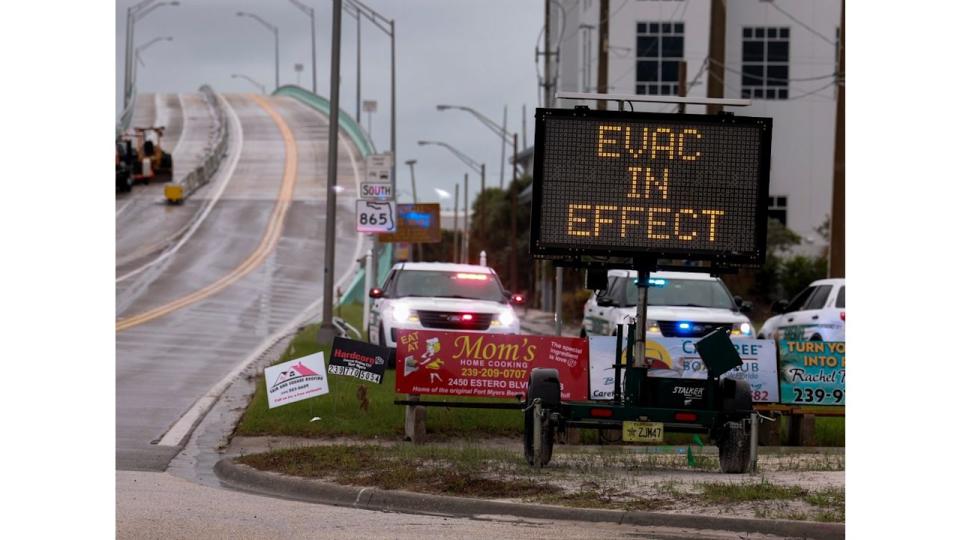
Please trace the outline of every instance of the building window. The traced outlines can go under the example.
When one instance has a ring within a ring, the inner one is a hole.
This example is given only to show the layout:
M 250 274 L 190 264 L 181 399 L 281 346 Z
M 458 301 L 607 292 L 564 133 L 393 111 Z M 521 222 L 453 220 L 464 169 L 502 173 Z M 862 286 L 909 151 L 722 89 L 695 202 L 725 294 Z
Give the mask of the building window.
M 788 99 L 789 95 L 788 85 L 789 75 L 789 41 L 790 29 L 786 27 L 743 27 L 742 78 L 742 97 L 756 99 Z
M 684 24 L 671 22 L 639 22 L 637 28 L 636 94 L 645 95 L 678 95 L 679 65 L 683 58 L 684 48 Z
M 770 196 L 768 199 L 768 217 L 776 220 L 785 226 L 787 225 L 787 196 Z

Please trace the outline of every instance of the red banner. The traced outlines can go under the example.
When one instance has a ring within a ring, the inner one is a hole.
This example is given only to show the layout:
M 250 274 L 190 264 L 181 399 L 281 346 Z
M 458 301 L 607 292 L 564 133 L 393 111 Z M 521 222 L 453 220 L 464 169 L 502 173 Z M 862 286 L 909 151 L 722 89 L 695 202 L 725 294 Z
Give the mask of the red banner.
M 587 400 L 589 372 L 587 339 L 526 335 L 487 334 L 463 332 L 416 330 L 398 330 L 396 361 L 396 392 L 405 394 L 438 395 L 452 395 L 494 398 L 514 398 L 519 394 L 525 396 L 529 372 L 533 367 L 554 368 L 558 370 L 561 384 L 561 397 L 565 400 Z

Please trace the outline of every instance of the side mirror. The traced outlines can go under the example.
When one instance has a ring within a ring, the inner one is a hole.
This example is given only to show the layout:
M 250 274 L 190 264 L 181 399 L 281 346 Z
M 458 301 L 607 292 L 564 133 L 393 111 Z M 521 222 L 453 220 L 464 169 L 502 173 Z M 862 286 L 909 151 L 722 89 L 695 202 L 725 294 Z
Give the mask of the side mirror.
M 788 304 L 787 300 L 781 299 L 774 303 L 771 309 L 774 314 L 780 314 L 785 313 Z
M 743 301 L 739 307 L 741 313 L 748 314 L 752 312 L 753 310 L 753 306 L 752 302 L 748 301 Z
M 737 295 L 735 297 L 734 295 L 734 300 L 735 304 L 738 308 L 742 306 L 744 302 L 741 296 Z
M 384 297 L 384 293 L 382 289 L 376 288 L 372 288 L 369 292 L 369 297 L 375 299 L 382 298 Z

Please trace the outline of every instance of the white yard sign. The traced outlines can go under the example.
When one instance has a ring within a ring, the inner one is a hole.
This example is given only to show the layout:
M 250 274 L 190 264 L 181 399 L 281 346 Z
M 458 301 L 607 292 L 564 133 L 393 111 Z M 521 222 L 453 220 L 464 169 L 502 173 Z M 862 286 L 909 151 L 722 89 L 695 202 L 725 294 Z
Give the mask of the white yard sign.
M 357 232 L 366 233 L 387 233 L 396 231 L 396 204 L 392 201 L 378 201 L 356 200 L 356 228 Z
M 269 408 L 275 407 L 329 393 L 323 352 L 314 354 L 265 368 L 264 374 Z

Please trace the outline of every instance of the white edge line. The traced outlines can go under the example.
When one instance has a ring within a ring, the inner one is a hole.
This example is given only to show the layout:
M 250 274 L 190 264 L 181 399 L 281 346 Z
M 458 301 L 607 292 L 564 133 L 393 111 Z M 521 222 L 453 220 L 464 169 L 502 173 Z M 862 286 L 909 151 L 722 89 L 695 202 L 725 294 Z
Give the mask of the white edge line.
M 223 96 L 218 94 L 218 96 L 224 103 L 230 116 L 231 125 L 236 128 L 236 151 L 229 156 L 229 163 L 224 180 L 218 187 L 212 198 L 190 228 L 180 239 L 175 246 L 144 265 L 116 279 L 116 284 L 140 273 L 164 260 L 177 252 L 182 246 L 195 232 L 204 221 L 219 199 L 232 178 L 238 162 L 243 146 L 243 131 L 242 126 L 233 108 Z
M 132 198 L 126 202 L 121 208 L 116 211 L 116 217 L 119 217 L 121 213 L 125 210 L 133 203 L 135 199 Z
M 179 447 L 234 380 L 281 338 L 289 334 L 302 322 L 310 317 L 323 300 L 322 296 L 295 316 L 289 323 L 266 338 L 256 349 L 197 401 L 185 414 L 180 417 L 162 437 L 156 445 L 160 446 Z M 339 288 L 347 279 L 352 277 L 359 265 L 357 260 L 365 242 L 365 236 L 358 234 L 357 246 L 352 264 L 336 283 L 334 289 Z M 344 144 L 348 151 L 358 194 L 360 187 L 360 176 L 352 144 Z M 343 140 L 342 132 L 339 137 Z
M 177 93 L 177 98 L 180 103 L 181 121 L 181 127 L 179 136 L 176 144 L 171 152 L 171 156 L 174 158 L 172 163 L 176 163 L 176 157 L 180 152 L 180 148 L 185 137 L 183 136 L 187 133 L 188 121 L 188 116 L 185 110 L 182 95 L 183 94 Z

